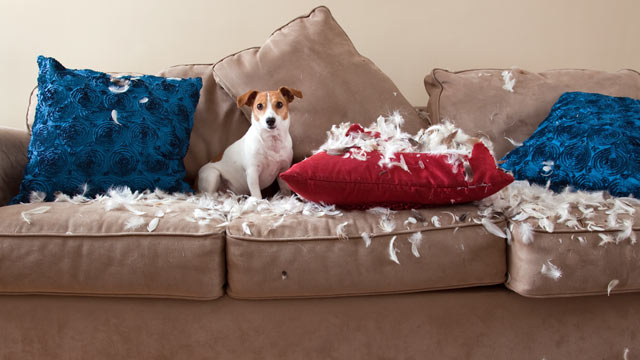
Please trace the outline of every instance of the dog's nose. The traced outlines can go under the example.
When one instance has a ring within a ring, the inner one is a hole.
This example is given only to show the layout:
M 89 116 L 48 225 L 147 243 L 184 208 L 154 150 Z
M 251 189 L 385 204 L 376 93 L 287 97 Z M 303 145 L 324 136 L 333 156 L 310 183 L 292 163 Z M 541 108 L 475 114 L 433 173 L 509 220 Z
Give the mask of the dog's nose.
M 275 123 L 276 120 L 275 117 L 268 117 L 266 120 L 266 124 L 270 127 L 272 127 Z

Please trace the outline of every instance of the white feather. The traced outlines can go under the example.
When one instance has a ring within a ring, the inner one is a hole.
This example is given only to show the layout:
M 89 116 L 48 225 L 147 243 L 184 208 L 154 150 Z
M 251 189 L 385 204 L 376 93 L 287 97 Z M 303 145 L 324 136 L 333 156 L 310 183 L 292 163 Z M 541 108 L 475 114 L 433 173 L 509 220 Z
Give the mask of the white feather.
M 37 203 L 44 202 L 46 198 L 47 194 L 43 192 L 37 191 L 32 191 L 29 196 L 29 202 L 32 203 Z
M 504 86 L 503 84 L 502 88 L 508 91 L 513 93 L 514 91 L 514 86 L 516 82 L 516 80 L 513 76 L 513 75 L 512 71 L 506 70 L 502 72 L 502 77 L 504 81 Z
M 614 279 L 610 281 L 607 287 L 607 295 L 610 296 L 610 294 L 614 287 L 615 287 L 619 284 L 619 280 L 615 279 Z
M 117 125 L 121 125 L 118 121 L 118 115 L 117 110 L 113 109 L 115 110 L 112 110 L 111 115 L 112 119 Z
M 365 232 L 361 233 L 361 235 L 362 238 L 365 243 L 365 247 L 367 247 L 368 248 L 371 244 L 371 239 L 369 234 Z
M 599 246 L 604 246 L 609 243 L 615 243 L 615 242 L 612 236 L 607 234 L 606 234 L 601 233 L 597 235 L 602 239 L 600 243 L 599 242 Z
M 416 224 L 417 222 L 417 220 L 413 217 L 409 217 L 404 223 L 405 227 L 409 228 L 409 224 Z
M 252 235 L 251 231 L 249 227 L 249 223 L 248 222 L 244 222 L 241 224 L 244 234 L 252 236 L 250 235 Z
M 632 239 L 633 227 L 633 222 L 630 220 L 627 220 L 623 221 L 623 226 L 622 230 L 617 233 L 616 238 L 616 243 L 619 243 L 624 240 L 628 238 Z
M 149 223 L 147 227 L 148 232 L 152 232 L 157 228 L 160 219 L 156 217 L 154 217 Z
M 138 216 L 133 216 L 129 218 L 128 218 L 126 222 L 125 223 L 125 230 L 133 230 L 137 229 L 142 226 L 145 222 L 145 218 Z
M 285 216 L 282 216 L 278 221 L 272 224 L 270 228 L 273 229 L 275 229 L 279 227 L 284 222 L 285 218 Z
M 382 216 L 379 221 L 379 228 L 384 232 L 391 232 L 395 230 L 396 224 L 391 219 L 386 216 Z
M 393 236 L 390 241 L 389 244 L 389 255 L 390 259 L 398 264 L 400 264 L 396 254 L 397 253 L 400 251 L 398 249 L 394 248 L 394 243 L 397 237 L 398 236 Z
M 561 276 L 562 278 L 562 272 L 560 268 L 553 264 L 552 264 L 550 260 L 546 260 L 548 261 L 542 265 L 541 272 L 544 275 L 552 279 L 557 281 Z
M 509 141 L 514 147 L 519 147 L 523 145 L 523 143 L 521 142 L 516 141 L 511 138 L 505 136 L 505 139 Z
M 414 256 L 416 257 L 420 257 L 419 248 L 421 245 L 422 240 L 423 236 L 421 232 L 416 232 L 409 237 L 408 240 L 411 244 L 412 245 L 411 250 Z
M 123 207 L 132 213 L 139 216 L 142 215 L 146 214 L 146 212 L 138 210 L 134 208 L 130 205 L 128 204 L 124 204 Z
M 443 213 L 450 215 L 452 218 L 452 224 L 454 224 L 458 219 L 452 212 L 444 211 Z
M 511 218 L 512 221 L 523 221 L 529 218 L 529 214 L 522 212 L 512 217 Z
M 441 225 L 440 220 L 438 216 L 433 216 L 431 219 L 431 223 L 436 227 L 441 227 Z
M 603 231 L 606 229 L 603 227 L 599 226 L 592 222 L 587 222 L 587 229 L 590 231 Z
M 629 348 L 625 348 L 624 351 L 623 356 L 623 360 L 629 360 L 628 356 L 630 351 L 630 349 Z
M 487 218 L 482 218 L 481 223 L 488 232 L 496 236 L 507 239 L 507 236 L 502 229 L 501 229 Z
M 111 85 L 109 85 L 108 89 L 113 93 L 117 94 L 126 92 L 129 88 L 131 83 L 131 81 L 127 79 L 123 79 L 115 78 L 115 77 L 111 79 Z
M 338 225 L 336 228 L 336 233 L 338 238 L 342 240 L 347 240 L 348 238 L 345 228 L 349 223 L 349 221 L 348 221 Z
M 42 206 L 33 209 L 21 212 L 22 219 L 29 224 L 31 224 L 31 215 L 42 214 L 48 211 L 51 207 L 49 206 Z
M 526 222 L 521 222 L 523 223 L 519 223 L 518 228 L 521 238 L 522 242 L 525 244 L 531 244 L 534 240 L 534 233 L 533 228 L 530 224 Z
M 541 228 L 550 233 L 552 233 L 554 229 L 554 223 L 548 218 L 541 218 L 543 219 L 539 219 L 538 224 Z

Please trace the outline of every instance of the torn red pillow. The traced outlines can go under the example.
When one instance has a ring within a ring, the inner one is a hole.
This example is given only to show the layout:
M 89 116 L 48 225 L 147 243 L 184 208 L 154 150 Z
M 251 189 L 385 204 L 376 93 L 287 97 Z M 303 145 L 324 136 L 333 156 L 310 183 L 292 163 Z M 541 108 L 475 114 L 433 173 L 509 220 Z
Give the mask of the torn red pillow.
M 454 158 L 446 154 L 418 153 L 396 153 L 395 158 L 404 160 L 406 167 L 394 166 L 389 168 L 378 165 L 383 156 L 377 151 L 367 152 L 367 160 L 330 155 L 323 151 L 312 156 L 294 165 L 280 176 L 294 192 L 311 201 L 332 204 L 349 209 L 363 209 L 380 206 L 396 209 L 407 209 L 435 205 L 463 203 L 479 200 L 495 193 L 514 181 L 514 178 L 497 167 L 494 159 L 484 144 L 478 142 L 474 146 L 470 157 L 461 155 Z

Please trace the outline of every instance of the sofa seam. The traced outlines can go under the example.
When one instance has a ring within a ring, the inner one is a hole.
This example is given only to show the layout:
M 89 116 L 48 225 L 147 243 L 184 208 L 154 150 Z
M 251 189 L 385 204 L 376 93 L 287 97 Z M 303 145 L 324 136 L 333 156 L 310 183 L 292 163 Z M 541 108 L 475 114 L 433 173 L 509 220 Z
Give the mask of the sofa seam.
M 235 240 L 252 242 L 269 243 L 280 243 L 290 241 L 345 241 L 336 236 L 299 237 L 260 237 L 252 236 L 254 237 L 230 234 L 228 226 L 225 235 L 227 239 L 231 238 Z M 483 227 L 482 224 L 472 223 L 465 224 L 461 224 L 456 226 L 450 225 L 438 227 L 431 227 L 418 229 L 395 231 L 386 233 L 374 234 L 369 235 L 371 238 L 387 236 L 388 237 L 400 235 L 412 234 L 418 232 L 425 232 L 449 230 L 457 228 L 466 228 Z M 502 220 L 497 223 L 504 223 L 506 220 Z M 361 235 L 355 235 L 359 238 Z M 347 237 L 347 241 L 351 238 Z
M 581 292 L 554 293 L 535 294 L 520 290 L 516 290 L 516 288 L 506 283 L 505 282 L 505 286 L 510 290 L 522 296 L 530 298 L 549 298 L 547 299 L 558 298 L 576 297 L 587 296 L 599 296 L 607 294 L 607 291 L 601 290 L 592 290 Z M 615 295 L 616 294 L 631 293 L 640 292 L 640 286 L 635 288 L 629 288 L 615 289 L 611 292 Z
M 115 238 L 132 236 L 137 237 L 157 237 L 161 236 L 168 237 L 196 237 L 200 238 L 203 237 L 216 236 L 224 238 L 225 232 L 215 232 L 199 234 L 181 233 L 173 233 L 169 232 L 165 233 L 155 232 L 146 232 L 148 233 L 140 232 L 127 233 L 99 234 L 95 233 L 87 234 L 72 234 L 50 233 L 0 233 L 0 237 L 7 237 L 11 238 L 16 237 L 50 237 L 73 238 Z
M 80 292 L 44 291 L 0 291 L 0 296 L 15 296 L 34 295 L 57 296 L 83 297 L 106 298 L 121 298 L 144 299 L 163 299 L 186 300 L 194 300 L 207 301 L 219 299 L 226 294 L 223 287 L 222 288 L 221 295 L 215 297 L 207 296 L 172 295 L 166 294 L 149 295 L 132 293 L 101 293 L 97 292 L 93 293 L 89 292 L 84 293 Z
M 246 297 L 233 295 L 233 292 L 226 291 L 226 295 L 233 299 L 242 300 L 282 300 L 303 299 L 326 298 L 338 298 L 362 296 L 375 296 L 401 294 L 406 294 L 426 292 L 447 290 L 464 289 L 487 286 L 504 285 L 504 279 L 500 282 L 496 281 L 486 282 L 476 282 L 465 284 L 437 287 L 430 287 L 401 290 L 394 290 L 375 292 L 365 292 L 319 295 L 321 294 L 309 295 L 272 296 L 256 297 Z

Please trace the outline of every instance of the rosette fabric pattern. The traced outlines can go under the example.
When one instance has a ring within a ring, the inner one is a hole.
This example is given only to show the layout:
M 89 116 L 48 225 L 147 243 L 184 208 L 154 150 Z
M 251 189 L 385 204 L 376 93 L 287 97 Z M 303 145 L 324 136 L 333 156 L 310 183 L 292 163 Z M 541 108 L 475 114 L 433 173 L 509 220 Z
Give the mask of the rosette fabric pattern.
M 524 180 L 543 185 L 548 183 L 551 189 L 558 191 L 568 186 L 580 190 L 606 190 L 613 196 L 640 196 L 640 100 L 624 97 L 614 97 L 598 94 L 578 92 L 567 92 L 562 95 L 553 106 L 548 116 L 522 145 L 513 150 L 504 157 L 503 169 L 512 172 L 516 180 Z
M 183 160 L 188 148 L 193 121 L 193 115 L 199 99 L 202 82 L 201 78 L 175 79 L 145 75 L 117 77 L 97 71 L 67 69 L 55 59 L 39 56 L 38 102 L 28 153 L 28 161 L 18 195 L 13 199 L 11 203 L 28 202 L 31 192 L 44 192 L 47 200 L 52 200 L 56 191 L 71 195 L 84 192 L 85 196 L 93 196 L 104 192 L 111 187 L 128 186 L 133 190 L 160 189 L 170 192 L 191 192 L 189 185 L 184 181 L 185 171 Z

